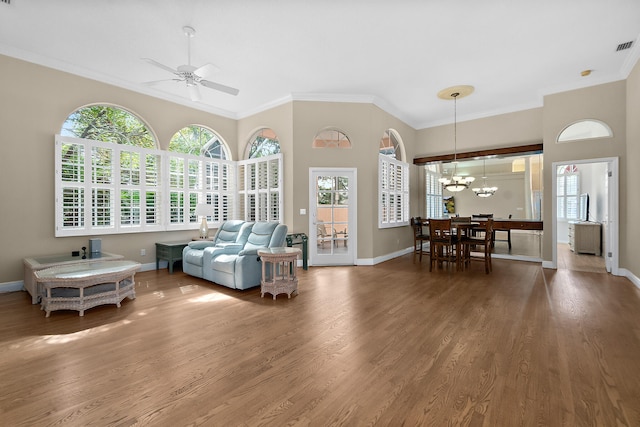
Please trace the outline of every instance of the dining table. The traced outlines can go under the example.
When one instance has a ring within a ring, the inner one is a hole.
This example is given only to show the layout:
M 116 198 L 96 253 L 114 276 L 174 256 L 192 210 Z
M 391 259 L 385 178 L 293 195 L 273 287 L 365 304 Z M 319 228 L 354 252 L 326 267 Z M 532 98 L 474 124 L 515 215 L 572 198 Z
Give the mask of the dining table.
M 455 236 L 456 260 L 456 270 L 464 270 L 464 259 L 459 255 L 462 250 L 462 241 L 463 237 L 471 236 L 472 230 L 476 229 L 484 224 L 475 220 L 470 222 L 458 222 L 451 218 L 452 221 L 450 230 L 451 234 Z M 422 219 L 422 226 L 429 228 L 429 219 Z M 431 234 L 428 231 L 427 235 Z

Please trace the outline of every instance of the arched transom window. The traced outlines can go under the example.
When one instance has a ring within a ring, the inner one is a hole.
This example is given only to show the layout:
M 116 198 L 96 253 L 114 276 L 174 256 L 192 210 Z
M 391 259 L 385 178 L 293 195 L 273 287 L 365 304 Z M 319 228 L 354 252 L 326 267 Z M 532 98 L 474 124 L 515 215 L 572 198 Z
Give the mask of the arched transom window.
M 351 148 L 351 143 L 347 135 L 338 129 L 328 128 L 320 131 L 315 137 L 313 141 L 312 148 L 338 148 L 342 149 Z
M 138 117 L 132 113 L 122 108 L 109 105 L 91 105 L 79 109 L 68 116 L 61 129 L 61 135 L 104 142 L 109 142 L 146 148 L 157 148 L 156 139 L 145 123 Z
M 176 132 L 171 139 L 169 147 L 169 151 L 202 156 L 206 157 L 226 160 L 230 158 L 228 150 L 221 137 L 211 130 L 207 128 L 197 125 L 189 125 Z
M 276 134 L 272 129 L 266 128 L 262 128 L 254 133 L 249 140 L 245 153 L 245 158 L 248 159 L 263 157 L 275 154 L 280 153 L 280 144 Z
M 603 138 L 609 138 L 613 136 L 611 128 L 605 123 L 601 121 L 592 119 L 585 120 L 581 120 L 572 124 L 571 124 L 563 129 L 558 136 L 557 141 L 559 143 L 581 140 Z
M 392 129 L 389 129 L 384 132 L 382 137 L 380 141 L 379 149 L 379 153 L 402 161 L 404 158 L 403 153 L 403 149 L 400 137 L 396 131 Z

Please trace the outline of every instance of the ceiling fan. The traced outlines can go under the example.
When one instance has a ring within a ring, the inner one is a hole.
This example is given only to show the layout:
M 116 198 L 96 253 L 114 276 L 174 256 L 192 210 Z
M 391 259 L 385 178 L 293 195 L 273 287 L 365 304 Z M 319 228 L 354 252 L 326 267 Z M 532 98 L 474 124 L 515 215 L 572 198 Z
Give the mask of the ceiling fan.
M 147 82 L 143 84 L 148 85 L 153 85 L 161 82 L 168 81 L 185 82 L 190 96 L 191 100 L 200 102 L 201 98 L 198 85 L 223 92 L 234 96 L 240 93 L 238 89 L 207 80 L 207 78 L 219 70 L 219 68 L 212 64 L 206 64 L 200 67 L 191 66 L 191 40 L 195 35 L 195 29 L 189 26 L 184 26 L 183 30 L 188 40 L 188 64 L 177 66 L 177 70 L 149 58 L 141 58 L 150 64 L 172 73 L 176 78 Z

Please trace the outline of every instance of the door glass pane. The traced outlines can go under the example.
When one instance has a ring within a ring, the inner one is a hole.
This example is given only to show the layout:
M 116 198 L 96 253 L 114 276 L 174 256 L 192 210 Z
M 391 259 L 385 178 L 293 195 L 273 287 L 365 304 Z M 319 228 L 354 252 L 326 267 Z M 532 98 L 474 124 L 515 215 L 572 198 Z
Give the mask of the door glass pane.
M 318 253 L 320 255 L 331 255 L 348 252 L 348 239 L 349 197 L 348 193 L 349 183 L 348 177 L 332 176 L 322 176 L 317 178 L 316 201 L 317 199 L 316 212 L 316 216 L 317 226 L 316 226 Z

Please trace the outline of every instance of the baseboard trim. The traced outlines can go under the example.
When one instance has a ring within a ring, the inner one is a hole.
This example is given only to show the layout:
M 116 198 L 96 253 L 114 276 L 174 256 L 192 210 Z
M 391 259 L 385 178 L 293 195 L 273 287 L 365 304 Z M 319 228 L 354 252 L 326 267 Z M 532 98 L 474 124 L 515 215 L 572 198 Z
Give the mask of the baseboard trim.
M 13 282 L 10 282 L 0 283 L 0 293 L 4 293 L 20 291 L 26 291 L 24 287 L 24 282 L 22 281 L 17 281 Z
M 362 258 L 357 260 L 355 265 L 362 266 L 371 266 L 399 257 L 412 252 L 414 248 L 411 247 L 375 258 Z M 10 282 L 0 283 L 0 293 L 4 293 L 20 291 L 25 291 L 23 281 Z M 640 289 L 640 278 L 636 276 L 630 271 L 624 268 L 620 268 L 617 275 L 627 277 L 636 287 Z M 541 260 L 536 258 L 508 256 L 492 255 L 493 258 L 498 258 L 514 260 L 518 260 L 532 262 L 541 262 Z M 141 264 L 140 272 L 155 270 L 156 266 L 155 262 Z M 558 269 L 551 261 L 542 261 L 542 267 L 549 269 Z M 159 265 L 159 269 L 163 269 L 168 268 L 168 261 L 160 261 Z M 302 260 L 298 260 L 298 267 L 302 267 Z
M 619 268 L 618 271 L 618 275 L 623 276 L 630 280 L 636 287 L 640 289 L 640 278 L 639 278 L 632 273 L 632 272 L 628 270 L 623 268 Z
M 409 247 L 404 249 L 387 254 L 378 257 L 372 258 L 361 258 L 356 260 L 356 265 L 361 266 L 371 266 L 393 259 L 404 255 L 413 252 L 413 247 Z

